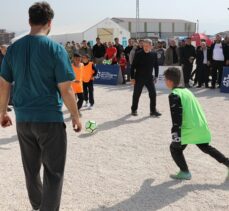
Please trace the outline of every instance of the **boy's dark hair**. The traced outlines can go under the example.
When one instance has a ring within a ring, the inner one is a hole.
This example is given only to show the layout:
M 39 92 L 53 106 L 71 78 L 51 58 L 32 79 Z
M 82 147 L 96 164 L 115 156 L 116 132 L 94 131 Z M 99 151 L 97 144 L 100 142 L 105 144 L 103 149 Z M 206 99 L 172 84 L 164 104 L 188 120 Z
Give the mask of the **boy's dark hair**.
M 78 58 L 82 57 L 81 56 L 80 54 L 76 53 L 74 53 L 73 57 Z
M 82 55 L 82 57 L 85 57 L 89 59 L 90 58 L 89 54 L 84 54 L 86 55 Z
M 180 70 L 178 68 L 172 67 L 170 69 L 169 67 L 166 71 L 165 69 L 164 75 L 166 79 L 171 81 L 173 82 L 175 87 L 176 87 L 180 84 L 181 74 Z
M 31 24 L 38 25 L 44 25 L 48 23 L 48 22 L 54 18 L 54 12 L 53 10 L 47 2 L 38 2 L 34 4 L 29 8 L 29 19 Z

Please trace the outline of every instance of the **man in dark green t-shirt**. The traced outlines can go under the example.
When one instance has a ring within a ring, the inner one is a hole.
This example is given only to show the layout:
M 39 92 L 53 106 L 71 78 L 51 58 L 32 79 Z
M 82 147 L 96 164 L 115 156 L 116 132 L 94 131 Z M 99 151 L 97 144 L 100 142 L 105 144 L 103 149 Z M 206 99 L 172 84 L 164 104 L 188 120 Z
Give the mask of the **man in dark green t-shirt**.
M 34 210 L 47 211 L 55 211 L 59 210 L 62 188 L 65 164 L 67 143 L 65 127 L 62 110 L 63 100 L 71 115 L 73 128 L 78 133 L 82 128 L 74 95 L 71 88 L 71 82 L 75 77 L 71 64 L 66 51 L 62 46 L 51 40 L 46 36 L 50 31 L 54 13 L 49 4 L 44 2 L 35 4 L 29 8 L 29 18 L 31 29 L 30 34 L 22 38 L 9 47 L 1 65 L 0 82 L 0 123 L 2 127 L 10 126 L 12 122 L 6 111 L 10 92 L 10 83 L 15 82 L 14 89 L 13 100 L 16 117 L 17 132 L 20 145 L 23 164 L 26 179 L 26 183 L 30 202 Z M 43 184 L 41 183 L 40 174 L 41 163 L 44 168 L 44 177 Z

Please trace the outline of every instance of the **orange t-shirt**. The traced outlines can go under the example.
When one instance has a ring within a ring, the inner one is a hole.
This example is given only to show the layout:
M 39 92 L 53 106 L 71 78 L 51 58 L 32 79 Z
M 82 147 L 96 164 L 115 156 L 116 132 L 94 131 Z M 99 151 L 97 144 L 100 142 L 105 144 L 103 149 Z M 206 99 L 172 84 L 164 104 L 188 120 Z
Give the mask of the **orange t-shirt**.
M 84 64 L 83 69 L 83 81 L 84 83 L 88 83 L 90 80 L 94 80 L 93 76 L 94 72 L 93 67 L 93 62 L 89 62 L 86 66 Z
M 73 64 L 72 63 L 72 67 L 75 73 L 76 77 L 75 80 L 78 82 L 72 82 L 72 88 L 75 94 L 79 93 L 83 93 L 83 76 L 84 66 L 81 62 L 79 67 L 77 67 Z

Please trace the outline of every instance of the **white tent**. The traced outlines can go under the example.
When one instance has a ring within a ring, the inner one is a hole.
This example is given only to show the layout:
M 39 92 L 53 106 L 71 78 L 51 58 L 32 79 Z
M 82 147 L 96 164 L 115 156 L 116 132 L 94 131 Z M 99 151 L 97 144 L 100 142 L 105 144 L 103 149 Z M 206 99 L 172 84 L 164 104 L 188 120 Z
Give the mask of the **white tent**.
M 80 43 L 83 41 L 81 40 L 86 40 L 92 44 L 90 45 L 94 45 L 97 37 L 101 37 L 100 38 L 102 42 L 114 41 L 114 38 L 117 37 L 119 38 L 121 43 L 125 46 L 127 45 L 127 41 L 130 37 L 130 32 L 125 29 L 121 26 L 112 20 L 108 18 L 107 18 L 82 32 L 67 32 L 63 33 L 59 32 L 59 33 L 52 32 L 49 36 L 56 41 L 61 43 L 65 43 L 68 41 L 74 41 Z
M 57 42 L 64 44 L 68 41 L 75 41 L 76 43 L 80 43 L 84 40 L 86 40 L 92 44 L 90 45 L 94 45 L 97 37 L 101 37 L 100 38 L 102 42 L 114 41 L 114 37 L 118 37 L 122 45 L 127 46 L 128 42 L 127 42 L 130 37 L 130 32 L 125 29 L 121 26 L 112 20 L 108 18 L 107 18 L 93 26 L 87 29 L 82 32 L 77 32 L 76 30 L 72 29 L 71 30 L 62 28 L 61 30 L 56 29 L 58 28 L 53 28 L 49 36 L 51 38 Z M 11 40 L 12 43 L 29 33 L 29 31 L 18 36 Z

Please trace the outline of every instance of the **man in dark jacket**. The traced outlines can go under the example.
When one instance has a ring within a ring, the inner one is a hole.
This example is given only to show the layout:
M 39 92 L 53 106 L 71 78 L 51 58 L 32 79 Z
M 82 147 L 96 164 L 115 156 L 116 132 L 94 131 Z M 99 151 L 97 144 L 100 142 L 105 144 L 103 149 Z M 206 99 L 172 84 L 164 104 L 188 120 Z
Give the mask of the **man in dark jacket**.
M 119 38 L 115 38 L 114 40 L 115 42 L 114 46 L 117 50 L 117 55 L 116 56 L 118 61 L 118 63 L 121 57 L 121 53 L 124 52 L 124 48 L 123 47 L 119 42 Z
M 209 56 L 210 50 L 207 46 L 205 42 L 203 42 L 202 41 L 201 46 L 197 47 L 196 54 L 196 66 L 197 64 L 196 71 L 198 86 L 196 87 L 201 88 L 204 82 L 205 85 L 205 88 L 208 88 L 209 78 L 210 69 L 210 65 Z
M 102 64 L 106 53 L 106 50 L 105 46 L 101 43 L 100 38 L 96 38 L 96 43 L 93 47 L 93 51 L 92 49 L 94 59 L 94 63 L 97 64 Z
M 226 52 L 226 45 L 222 42 L 222 38 L 221 35 L 217 34 L 216 37 L 215 43 L 212 44 L 210 50 L 210 59 L 212 67 L 212 89 L 215 89 L 216 81 L 218 84 L 220 88 L 221 83 L 223 67 L 229 60 L 227 57 L 228 56 Z
M 185 87 L 190 88 L 189 81 L 191 77 L 191 73 L 193 68 L 193 62 L 196 56 L 195 54 L 195 50 L 194 46 L 191 45 L 191 38 L 187 38 L 186 40 L 186 44 L 183 48 L 181 52 L 180 58 L 181 60 L 181 64 L 183 68 L 183 73 L 184 77 Z
M 144 86 L 148 89 L 150 100 L 150 115 L 156 117 L 162 116 L 161 115 L 156 109 L 156 92 L 154 83 L 156 83 L 158 76 L 159 71 L 157 59 L 157 55 L 155 52 L 151 52 L 152 48 L 152 41 L 148 39 L 147 39 L 145 40 L 144 41 L 143 50 L 136 54 L 131 67 L 131 81 L 134 86 L 134 91 L 133 95 L 132 108 L 131 106 L 132 114 L 133 116 L 137 116 L 138 103 Z M 153 69 L 155 69 L 155 78 L 153 75 Z

